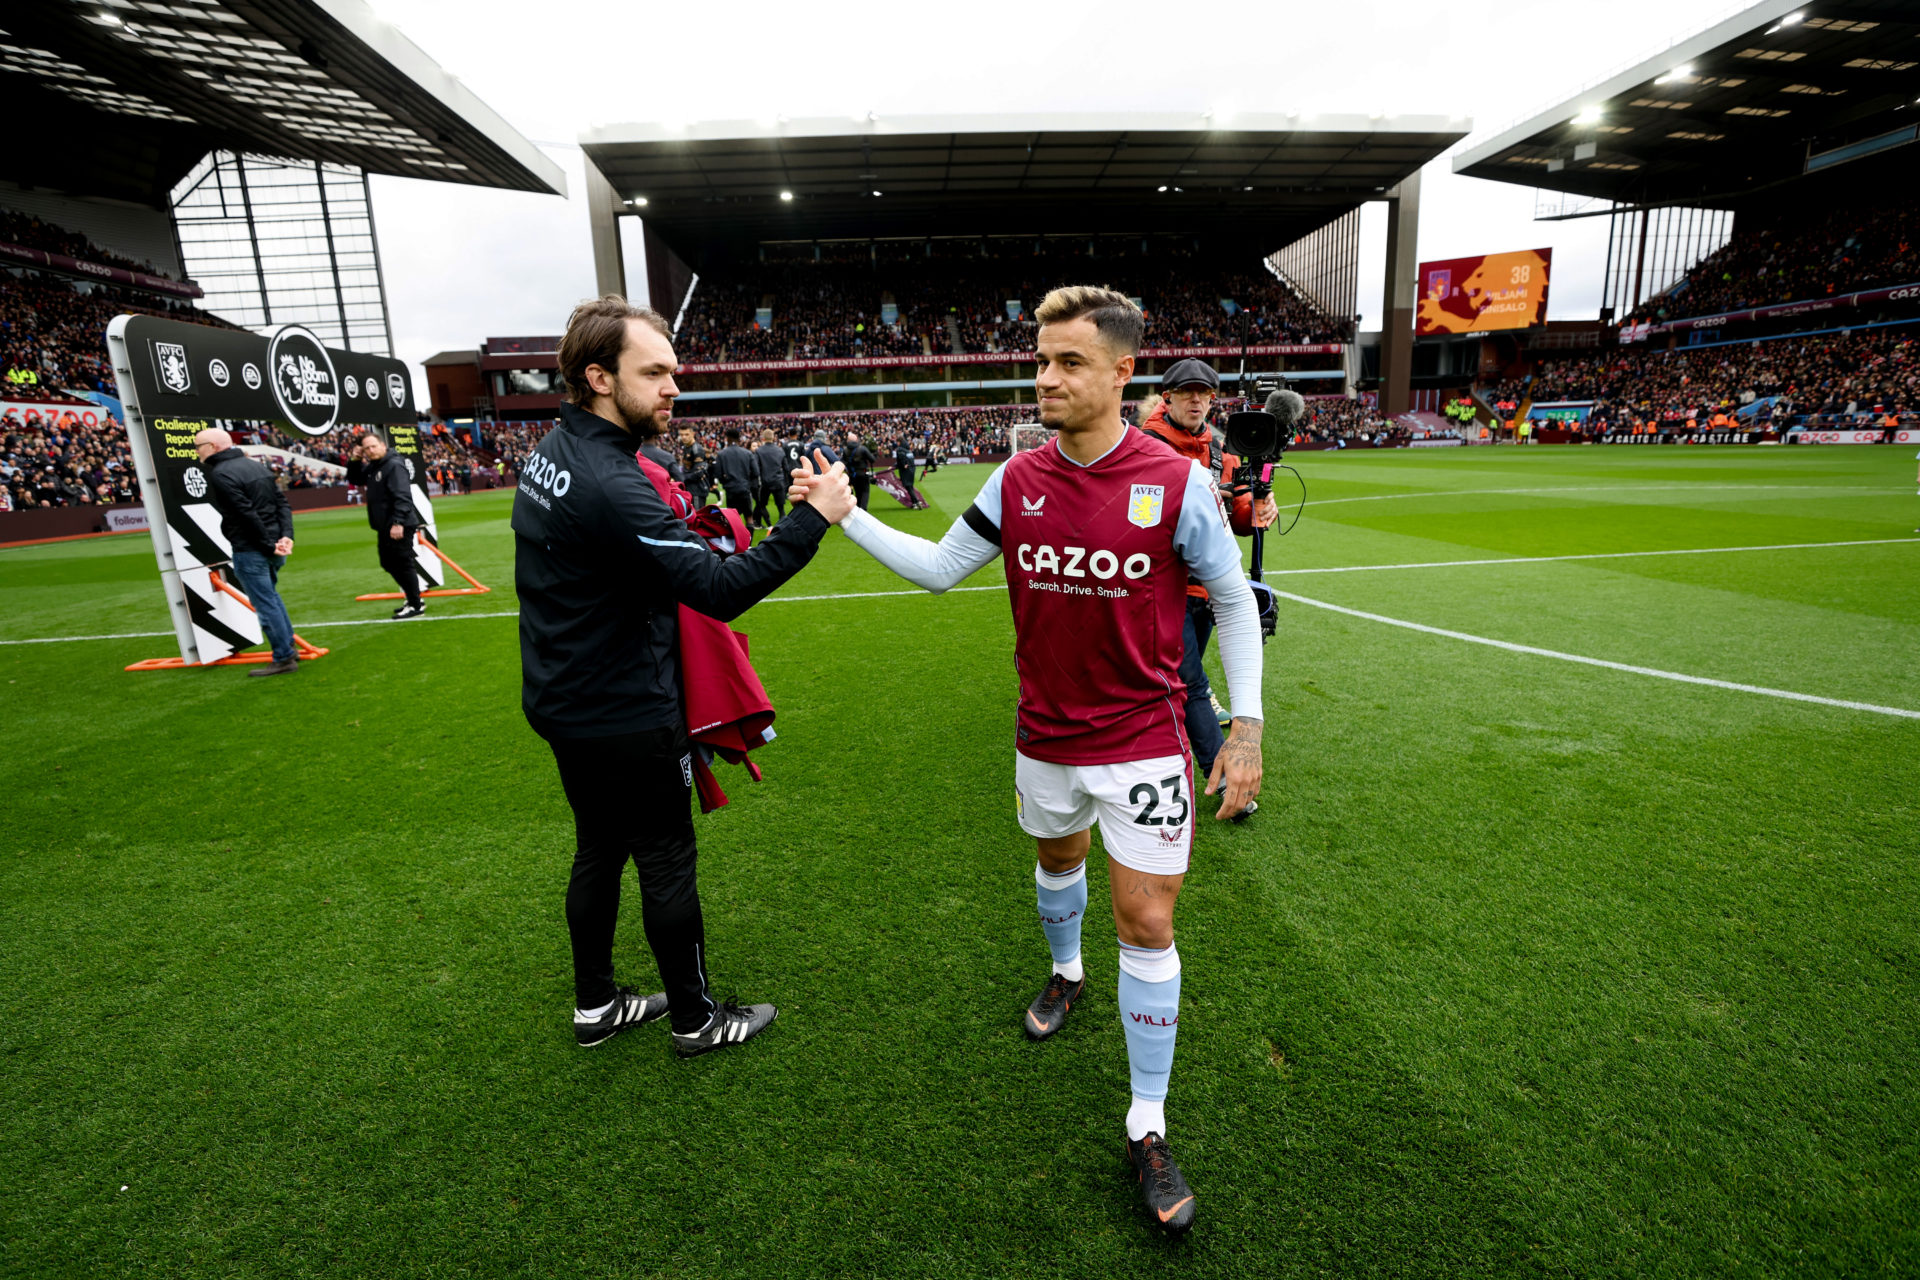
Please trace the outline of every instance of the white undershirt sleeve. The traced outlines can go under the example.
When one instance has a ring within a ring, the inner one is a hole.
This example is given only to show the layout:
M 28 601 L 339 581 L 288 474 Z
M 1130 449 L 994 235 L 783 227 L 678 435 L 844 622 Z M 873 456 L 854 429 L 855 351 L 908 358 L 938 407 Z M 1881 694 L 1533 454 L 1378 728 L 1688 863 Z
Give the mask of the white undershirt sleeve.
M 1209 594 L 1218 640 L 1218 650 L 1227 681 L 1230 709 L 1235 718 L 1262 719 L 1262 646 L 1258 607 L 1247 580 L 1236 566 L 1233 570 L 1202 582 Z
M 892 528 L 858 507 L 839 523 L 848 537 L 880 563 L 904 579 L 935 594 L 945 592 L 1000 555 L 1000 547 L 972 530 L 963 519 L 956 522 L 938 544 Z

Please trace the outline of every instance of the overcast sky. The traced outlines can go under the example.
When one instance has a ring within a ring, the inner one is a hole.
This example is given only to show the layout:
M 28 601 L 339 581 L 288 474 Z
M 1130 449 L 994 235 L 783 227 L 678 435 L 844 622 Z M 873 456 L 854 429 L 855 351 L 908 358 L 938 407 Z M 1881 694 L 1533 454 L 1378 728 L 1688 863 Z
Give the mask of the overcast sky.
M 657 6 L 602 0 L 462 0 L 374 0 L 374 8 L 568 171 L 571 199 L 376 176 L 373 195 L 398 355 L 414 366 L 437 350 L 474 347 L 487 336 L 558 333 L 572 304 L 594 290 L 577 136 L 598 124 L 792 116 L 1090 110 L 1461 114 L 1472 118 L 1475 143 L 1746 6 L 1715 0 L 1348 0 L 1313 5 L 1128 0 L 889 5 L 728 0 L 720 5 Z M 1532 189 L 1454 177 L 1446 156 L 1424 170 L 1419 245 L 1421 259 L 1552 246 L 1552 317 L 1590 318 L 1597 314 L 1605 249 L 1604 219 L 1537 223 Z M 1377 203 L 1363 221 L 1362 327 L 1378 327 L 1385 218 Z M 629 251 L 630 292 L 644 298 L 644 272 Z

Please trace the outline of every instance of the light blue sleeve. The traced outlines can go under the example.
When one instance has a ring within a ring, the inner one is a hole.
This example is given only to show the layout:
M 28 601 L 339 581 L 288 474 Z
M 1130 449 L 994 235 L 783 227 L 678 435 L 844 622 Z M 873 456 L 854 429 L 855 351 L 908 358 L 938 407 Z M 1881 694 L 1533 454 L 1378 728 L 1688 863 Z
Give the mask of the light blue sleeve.
M 972 504 L 997 528 L 1002 527 L 1002 475 L 1007 464 L 1003 462 L 991 474 L 982 489 L 975 497 Z
M 1195 580 L 1204 581 L 1237 571 L 1240 566 L 1240 548 L 1227 527 L 1209 472 L 1196 461 L 1190 471 L 1174 536 L 1174 545 Z

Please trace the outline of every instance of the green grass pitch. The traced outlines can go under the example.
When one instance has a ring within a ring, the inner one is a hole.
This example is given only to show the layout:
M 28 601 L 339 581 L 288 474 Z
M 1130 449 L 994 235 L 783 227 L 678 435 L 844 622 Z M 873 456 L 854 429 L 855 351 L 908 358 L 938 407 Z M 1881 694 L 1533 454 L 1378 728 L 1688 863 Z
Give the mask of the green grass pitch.
M 135 536 L 0 551 L 0 1273 L 45 1276 L 1870 1276 L 1920 1273 L 1920 721 L 1516 653 L 1288 601 L 1266 652 L 1266 792 L 1252 824 L 1202 824 L 1178 919 L 1186 998 L 1168 1119 L 1202 1216 L 1185 1241 L 1152 1234 L 1121 1164 L 1127 1078 L 1102 871 L 1087 936 L 1090 996 L 1062 1037 L 1030 1045 L 1017 1020 L 1048 968 L 1011 792 L 1012 632 L 1001 592 L 863 596 L 906 589 L 837 534 L 784 594 L 741 621 L 781 715 L 760 786 L 726 769 L 732 807 L 699 821 L 712 966 L 719 991 L 781 1004 L 779 1024 L 747 1048 L 682 1064 L 657 1025 L 587 1053 L 573 1045 L 562 898 L 572 831 L 550 756 L 521 720 L 506 494 L 443 501 L 443 542 L 494 594 L 436 602 L 421 623 L 326 626 L 384 616 L 352 595 L 384 587 L 358 510 L 303 516 L 283 587 L 298 629 L 333 652 L 289 679 L 247 680 L 240 669 L 123 674 L 125 663 L 174 652 L 171 637 L 14 642 L 168 630 L 149 541 Z M 1920 710 L 1920 508 L 1910 451 L 1885 449 L 1537 449 L 1303 454 L 1313 505 L 1269 557 L 1276 587 L 1329 605 L 1565 654 L 1881 707 Z M 938 537 L 988 473 L 955 466 L 930 481 L 931 511 L 875 504 L 892 524 Z M 1358 567 L 1836 542 L 1858 545 L 1392 569 Z M 618 942 L 624 978 L 654 989 L 633 900 Z

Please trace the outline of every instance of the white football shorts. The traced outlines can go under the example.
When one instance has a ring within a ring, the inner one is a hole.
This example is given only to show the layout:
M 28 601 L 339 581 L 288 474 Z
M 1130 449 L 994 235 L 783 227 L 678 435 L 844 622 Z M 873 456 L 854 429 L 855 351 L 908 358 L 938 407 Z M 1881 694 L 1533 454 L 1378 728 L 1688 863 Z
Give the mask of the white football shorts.
M 1087 765 L 1067 765 L 1038 761 L 1016 752 L 1016 806 L 1021 829 L 1038 838 L 1062 838 L 1090 828 L 1097 819 L 1108 855 L 1125 866 L 1147 874 L 1178 875 L 1188 871 L 1196 806 L 1190 757 L 1181 754 L 1134 762 Z

